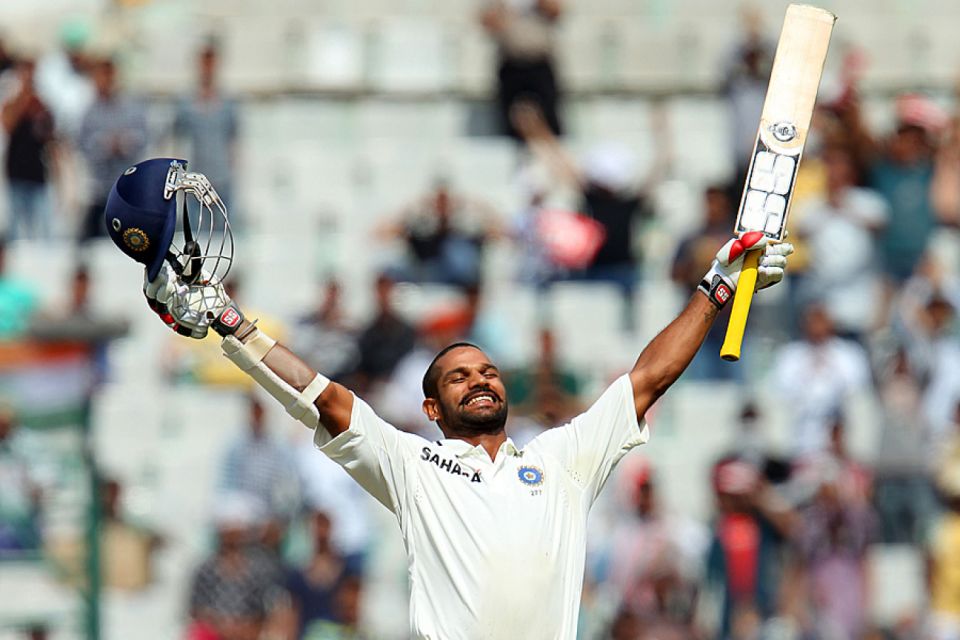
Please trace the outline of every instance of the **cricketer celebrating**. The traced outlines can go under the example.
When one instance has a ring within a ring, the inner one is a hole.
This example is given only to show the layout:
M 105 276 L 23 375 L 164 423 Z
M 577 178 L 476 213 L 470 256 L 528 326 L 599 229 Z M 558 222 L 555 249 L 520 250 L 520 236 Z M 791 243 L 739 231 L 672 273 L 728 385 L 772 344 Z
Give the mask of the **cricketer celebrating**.
M 423 412 L 440 427 L 445 438 L 435 442 L 395 429 L 347 389 L 311 369 L 301 359 L 258 329 L 225 294 L 220 283 L 232 259 L 232 237 L 221 200 L 203 175 L 188 172 L 183 160 L 153 159 L 129 168 L 113 187 L 104 214 L 111 237 L 123 252 L 146 266 L 145 293 L 151 307 L 173 330 L 193 338 L 203 338 L 210 327 L 222 336 L 223 353 L 281 403 L 290 415 L 315 431 L 315 446 L 340 465 L 363 487 L 397 517 L 409 562 L 411 636 L 422 640 L 575 639 L 585 561 L 587 516 L 615 464 L 632 448 L 649 440 L 644 414 L 685 369 L 697 351 L 718 312 L 735 290 L 745 250 L 762 249 L 757 288 L 780 282 L 791 247 L 788 243 L 769 244 L 759 231 L 731 240 L 720 249 L 702 284 L 682 312 L 642 352 L 631 370 L 613 383 L 588 410 L 564 426 L 549 430 L 519 450 L 505 434 L 508 395 L 497 367 L 478 346 L 455 343 L 439 352 L 423 377 Z M 197 200 L 188 207 L 188 195 Z

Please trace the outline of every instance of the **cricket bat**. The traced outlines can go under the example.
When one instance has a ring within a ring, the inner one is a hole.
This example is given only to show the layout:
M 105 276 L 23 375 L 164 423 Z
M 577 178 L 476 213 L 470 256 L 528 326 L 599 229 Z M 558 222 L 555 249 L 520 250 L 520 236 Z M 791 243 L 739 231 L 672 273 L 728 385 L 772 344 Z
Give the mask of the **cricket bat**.
M 775 56 L 756 139 L 735 225 L 735 234 L 760 230 L 773 241 L 783 241 L 800 160 L 809 129 L 829 42 L 836 16 L 826 10 L 807 5 L 791 4 L 787 9 Z M 756 282 L 760 251 L 752 251 L 746 255 L 734 298 L 725 338 L 720 354 L 724 360 L 739 361 L 744 333 Z

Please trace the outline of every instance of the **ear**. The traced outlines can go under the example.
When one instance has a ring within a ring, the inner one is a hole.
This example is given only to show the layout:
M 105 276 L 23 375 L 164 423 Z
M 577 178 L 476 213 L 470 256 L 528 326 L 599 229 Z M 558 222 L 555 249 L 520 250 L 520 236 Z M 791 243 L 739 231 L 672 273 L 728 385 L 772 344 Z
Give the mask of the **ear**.
M 439 403 L 435 398 L 425 398 L 422 404 L 422 411 L 431 422 L 435 422 L 440 419 Z

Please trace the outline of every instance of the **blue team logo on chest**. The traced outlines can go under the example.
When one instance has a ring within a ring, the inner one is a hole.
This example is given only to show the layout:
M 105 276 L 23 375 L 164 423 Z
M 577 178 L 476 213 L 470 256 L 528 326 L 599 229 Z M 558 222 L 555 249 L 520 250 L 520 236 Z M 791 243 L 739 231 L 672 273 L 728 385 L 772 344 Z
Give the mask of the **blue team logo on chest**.
M 540 486 L 543 482 L 543 473 L 541 469 L 531 466 L 521 466 L 518 471 L 518 479 L 524 484 L 530 486 Z

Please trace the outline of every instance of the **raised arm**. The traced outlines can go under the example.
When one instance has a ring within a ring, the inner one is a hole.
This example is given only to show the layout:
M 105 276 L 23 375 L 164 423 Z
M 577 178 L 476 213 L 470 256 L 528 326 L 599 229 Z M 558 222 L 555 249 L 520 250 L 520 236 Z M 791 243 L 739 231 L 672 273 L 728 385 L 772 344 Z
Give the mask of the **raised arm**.
M 692 360 L 702 344 L 720 309 L 705 295 L 698 290 L 680 314 L 644 348 L 629 375 L 633 388 L 638 418 L 642 417 L 653 403 L 676 381 Z
M 320 424 L 333 438 L 349 428 L 354 396 L 350 391 L 338 383 L 330 381 L 312 403 L 317 409 Z M 316 377 L 317 373 L 298 356 L 280 343 L 276 343 L 266 354 L 262 361 L 266 368 L 300 393 L 304 391 Z M 238 333 L 248 333 L 252 338 L 257 330 L 245 319 L 238 329 Z M 246 341 L 252 339 L 245 336 Z
M 794 249 L 788 242 L 768 246 L 766 237 L 761 232 L 752 232 L 730 240 L 720 249 L 710 269 L 684 310 L 662 331 L 643 350 L 630 373 L 638 419 L 642 418 L 655 401 L 675 382 L 690 363 L 702 344 L 720 309 L 731 299 L 736 288 L 745 253 L 749 250 L 764 250 L 758 270 L 757 289 L 773 285 L 782 279 L 787 257 Z
M 317 372 L 294 353 L 268 336 L 244 317 L 237 305 L 226 295 L 221 285 L 184 285 L 168 265 L 164 265 L 156 279 L 145 283 L 144 291 L 150 306 L 168 326 L 183 335 L 194 338 L 203 338 L 211 328 L 223 337 L 221 345 L 225 356 L 281 403 L 290 415 L 310 428 L 323 427 L 332 438 L 349 429 L 353 405 L 353 395 L 345 388 Z

